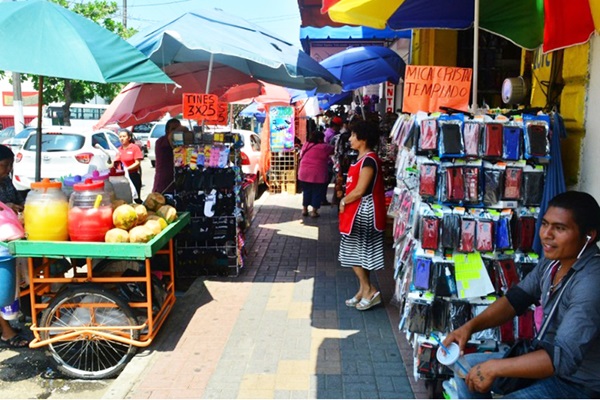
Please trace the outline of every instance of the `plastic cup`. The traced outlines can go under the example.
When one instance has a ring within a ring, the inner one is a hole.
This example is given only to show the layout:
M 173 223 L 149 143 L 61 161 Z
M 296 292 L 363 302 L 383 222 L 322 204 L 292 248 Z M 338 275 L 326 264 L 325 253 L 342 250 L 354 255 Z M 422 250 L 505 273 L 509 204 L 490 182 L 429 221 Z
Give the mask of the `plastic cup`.
M 461 378 L 465 378 L 470 368 L 470 367 L 464 358 L 460 354 L 460 347 L 455 343 L 451 343 L 447 348 L 447 353 L 440 345 L 436 353 L 436 358 L 440 363 L 449 367 Z

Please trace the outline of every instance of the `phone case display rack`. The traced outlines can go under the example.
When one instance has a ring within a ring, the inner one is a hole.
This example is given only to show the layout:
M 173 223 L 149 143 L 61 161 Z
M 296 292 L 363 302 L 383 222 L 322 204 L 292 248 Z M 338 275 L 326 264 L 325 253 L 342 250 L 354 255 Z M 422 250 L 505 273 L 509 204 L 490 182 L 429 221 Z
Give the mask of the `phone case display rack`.
M 20 295 L 30 295 L 33 339 L 29 347 L 36 348 L 46 346 L 61 371 L 69 376 L 82 379 L 102 379 L 117 375 L 135 354 L 137 347 L 149 346 L 169 314 L 175 301 L 174 262 L 174 236 L 190 222 L 189 213 L 179 213 L 178 218 L 148 243 L 110 243 L 34 241 L 20 240 L 9 242 L 9 251 L 13 256 L 28 258 L 29 288 Z M 153 266 L 151 260 L 156 255 L 166 256 L 169 261 L 167 268 L 158 269 Z
M 394 261 L 396 285 L 395 299 L 401 308 L 401 321 L 398 327 L 405 332 L 414 349 L 414 375 L 430 384 L 453 375 L 453 371 L 438 362 L 435 356 L 438 344 L 430 335 L 435 332 L 442 337 L 485 309 L 493 301 L 522 279 L 535 265 L 539 256 L 533 252 L 534 235 L 550 154 L 550 116 L 521 116 L 512 121 L 491 120 L 486 122 L 469 119 L 462 115 L 443 115 L 438 116 L 402 115 L 392 129 L 392 140 L 399 148 L 396 167 L 397 183 L 388 214 L 394 217 L 393 232 L 395 255 Z M 511 343 L 518 338 L 534 338 L 533 309 L 496 329 L 490 329 L 474 334 L 466 351 L 481 351 L 494 350 Z
M 243 265 L 244 236 L 242 227 L 244 220 L 242 202 L 242 178 L 240 150 L 242 143 L 239 134 L 228 132 L 209 134 L 205 133 L 197 135 L 195 143 L 174 148 L 175 180 L 174 198 L 177 210 L 189 212 L 191 216 L 191 223 L 176 237 L 176 277 L 179 283 L 200 276 L 237 276 Z
M 293 149 L 286 151 L 271 152 L 271 165 L 267 175 L 269 186 L 269 191 L 273 193 L 279 193 L 286 192 L 290 194 L 295 194 L 297 190 L 297 177 L 298 159 L 297 152 Z

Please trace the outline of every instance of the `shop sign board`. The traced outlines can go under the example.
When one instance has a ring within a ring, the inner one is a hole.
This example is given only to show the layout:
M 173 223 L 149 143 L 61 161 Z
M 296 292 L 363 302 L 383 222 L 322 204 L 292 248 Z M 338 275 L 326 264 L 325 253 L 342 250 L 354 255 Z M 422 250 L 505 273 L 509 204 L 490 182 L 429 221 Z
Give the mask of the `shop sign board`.
M 294 148 L 295 129 L 294 112 L 294 108 L 290 106 L 273 106 L 269 108 L 269 112 L 270 146 L 272 151 L 288 151 Z
M 217 95 L 211 94 L 187 93 L 182 94 L 182 102 L 183 118 L 192 120 L 201 121 L 216 125 L 227 125 L 228 119 L 228 110 L 227 103 L 219 102 Z
M 440 106 L 463 110 L 468 110 L 468 106 L 471 87 L 472 73 L 472 68 L 466 68 L 435 66 L 421 66 L 407 65 L 404 79 L 403 112 L 410 113 L 415 113 L 419 111 L 432 112 L 440 112 Z
M 395 84 L 390 82 L 386 82 L 385 85 L 385 105 L 386 113 L 393 113 L 395 109 L 394 107 L 395 105 L 395 98 L 396 86 Z

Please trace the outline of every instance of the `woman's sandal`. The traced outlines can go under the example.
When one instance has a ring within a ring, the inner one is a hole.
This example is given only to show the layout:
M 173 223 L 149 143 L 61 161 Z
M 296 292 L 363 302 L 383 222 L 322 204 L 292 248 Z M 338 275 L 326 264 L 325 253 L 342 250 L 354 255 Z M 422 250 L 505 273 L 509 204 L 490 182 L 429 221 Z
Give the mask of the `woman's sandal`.
M 301 213 L 303 214 L 301 215 L 305 217 L 308 216 L 309 212 L 308 214 L 308 211 L 304 211 Z
M 367 310 L 376 305 L 381 303 L 381 299 L 380 292 L 376 292 L 372 297 L 370 300 L 363 298 L 360 301 L 356 306 L 356 309 L 362 311 Z
M 314 218 L 318 217 L 321 215 L 318 212 L 314 211 L 313 210 L 310 214 L 311 217 Z
M 345 305 L 349 307 L 356 307 L 357 305 L 360 301 L 361 300 L 355 297 L 357 296 L 355 296 L 350 299 L 345 300 Z
M 6 346 L 10 347 L 11 348 L 23 348 L 28 346 L 29 344 L 29 340 L 17 333 L 16 335 L 9 339 L 5 339 L 1 337 L 0 336 L 0 341 Z

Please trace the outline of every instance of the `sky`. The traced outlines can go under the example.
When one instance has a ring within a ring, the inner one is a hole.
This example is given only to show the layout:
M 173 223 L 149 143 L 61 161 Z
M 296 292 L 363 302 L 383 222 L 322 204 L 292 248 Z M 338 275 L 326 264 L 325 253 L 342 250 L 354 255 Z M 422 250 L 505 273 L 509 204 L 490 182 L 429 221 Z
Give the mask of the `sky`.
M 132 27 L 138 30 L 161 20 L 169 20 L 189 11 L 205 8 L 219 8 L 226 12 L 242 17 L 275 33 L 280 37 L 299 46 L 299 34 L 300 18 L 297 0 L 126 0 L 127 5 L 128 27 Z M 117 2 L 119 7 L 123 6 L 123 0 L 112 0 Z

